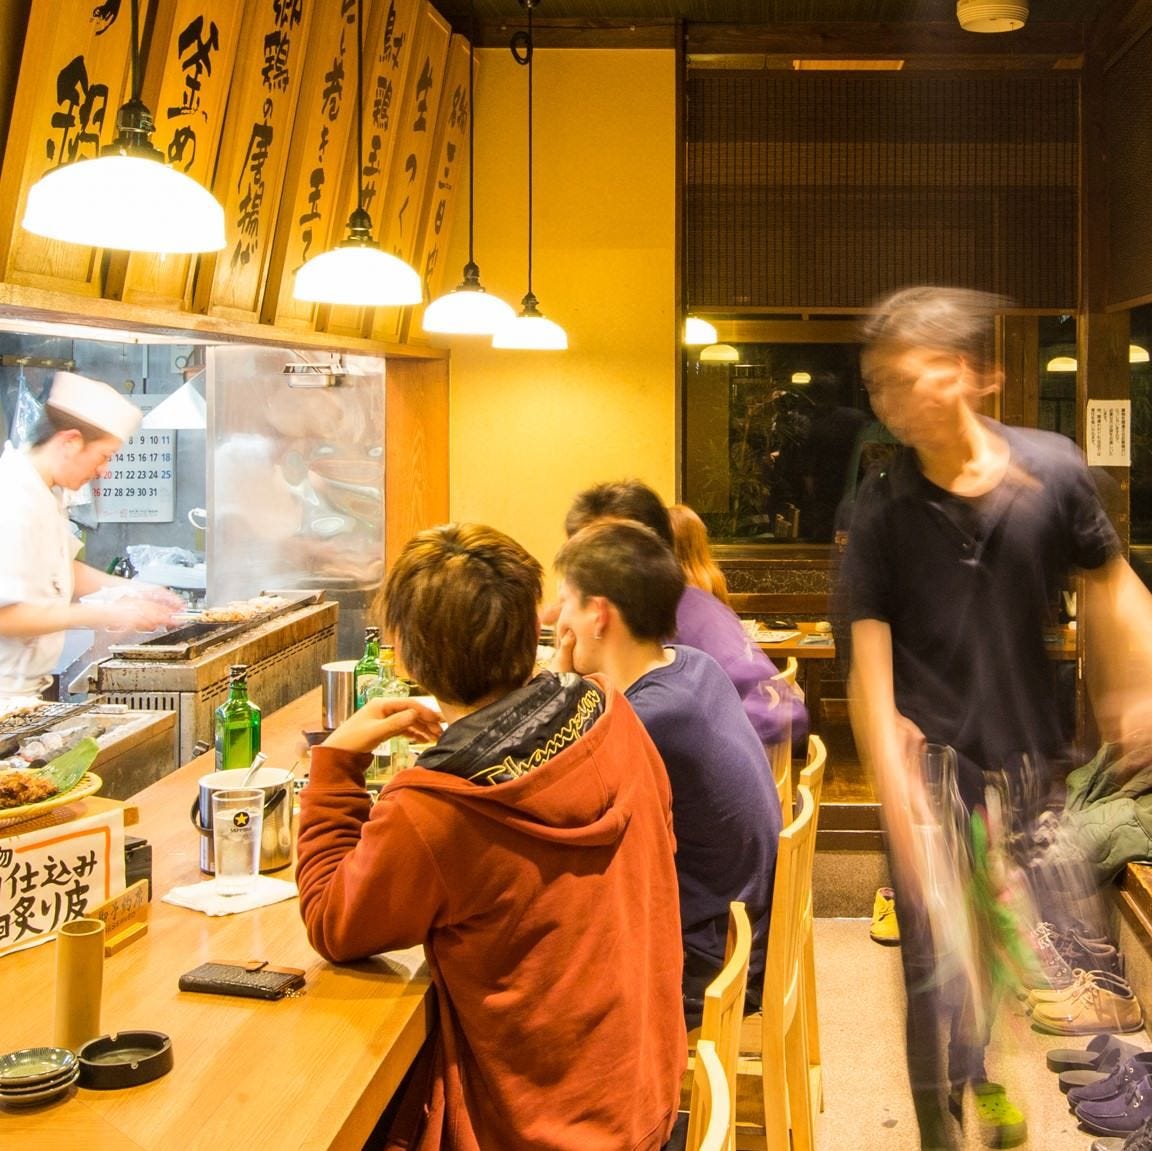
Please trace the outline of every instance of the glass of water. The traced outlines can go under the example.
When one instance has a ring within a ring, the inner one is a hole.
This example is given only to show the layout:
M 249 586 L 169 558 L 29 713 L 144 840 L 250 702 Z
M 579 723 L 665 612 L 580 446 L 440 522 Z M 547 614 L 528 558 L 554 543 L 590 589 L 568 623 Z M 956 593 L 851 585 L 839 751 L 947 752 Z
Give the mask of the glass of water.
M 252 889 L 259 874 L 264 792 L 259 789 L 239 789 L 213 790 L 212 797 L 212 823 L 216 890 L 225 895 L 244 894 Z

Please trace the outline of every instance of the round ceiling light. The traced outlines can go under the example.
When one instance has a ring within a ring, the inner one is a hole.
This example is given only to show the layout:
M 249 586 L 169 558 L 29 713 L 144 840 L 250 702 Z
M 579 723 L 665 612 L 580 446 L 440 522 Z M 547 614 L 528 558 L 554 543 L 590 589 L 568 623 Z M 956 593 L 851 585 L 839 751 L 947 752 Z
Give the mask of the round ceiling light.
M 1024 27 L 1028 17 L 1028 5 L 1026 0 L 957 0 L 956 11 L 958 21 L 964 30 L 981 33 L 993 33 L 1014 31 Z

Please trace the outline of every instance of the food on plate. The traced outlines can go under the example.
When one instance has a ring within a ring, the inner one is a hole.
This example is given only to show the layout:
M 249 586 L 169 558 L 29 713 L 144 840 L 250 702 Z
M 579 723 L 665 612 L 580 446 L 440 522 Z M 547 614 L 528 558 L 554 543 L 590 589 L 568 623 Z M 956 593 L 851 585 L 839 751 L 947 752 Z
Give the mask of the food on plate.
M 13 769 L 0 772 L 0 810 L 17 807 L 41 801 L 57 794 L 58 789 L 54 781 L 33 771 L 17 769 Z

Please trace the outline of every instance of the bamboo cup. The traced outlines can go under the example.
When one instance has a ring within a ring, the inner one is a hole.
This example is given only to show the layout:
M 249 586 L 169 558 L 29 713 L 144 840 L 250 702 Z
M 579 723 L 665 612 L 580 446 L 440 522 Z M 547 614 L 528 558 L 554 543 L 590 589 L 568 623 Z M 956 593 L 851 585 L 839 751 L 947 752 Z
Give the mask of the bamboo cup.
M 105 926 L 102 920 L 82 918 L 65 923 L 57 929 L 56 1005 L 55 1044 L 76 1053 L 85 1042 L 102 1034 L 100 1019 L 104 960 Z

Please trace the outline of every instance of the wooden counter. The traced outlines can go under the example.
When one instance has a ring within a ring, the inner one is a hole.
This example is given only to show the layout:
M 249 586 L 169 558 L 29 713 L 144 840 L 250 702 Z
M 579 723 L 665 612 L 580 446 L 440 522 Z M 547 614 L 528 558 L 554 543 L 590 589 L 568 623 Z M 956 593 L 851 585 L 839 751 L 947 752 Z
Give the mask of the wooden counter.
M 200 776 L 213 770 L 212 753 L 192 761 L 132 798 L 140 817 L 134 831 L 152 842 L 154 895 L 148 934 L 104 961 L 103 1030 L 154 1029 L 172 1037 L 175 1069 L 154 1083 L 118 1091 L 73 1090 L 61 1100 L 38 1108 L 0 1108 L 0 1147 L 32 1151 L 241 1151 L 266 1146 L 282 1151 L 359 1151 L 429 1031 L 432 1003 L 420 949 L 337 968 L 321 959 L 309 947 L 295 899 L 240 915 L 212 917 L 160 902 L 160 896 L 174 886 L 199 882 L 198 839 L 188 816 Z M 55 943 L 0 958 L 5 1004 L 0 1021 L 0 1051 L 53 1044 Z M 252 958 L 307 969 L 305 995 L 272 1003 L 178 992 L 178 975 L 202 962 Z M 262 741 L 271 766 L 290 767 L 304 759 L 301 729 L 320 726 L 320 693 L 318 689 L 265 718 Z M 292 880 L 290 867 L 276 875 Z

